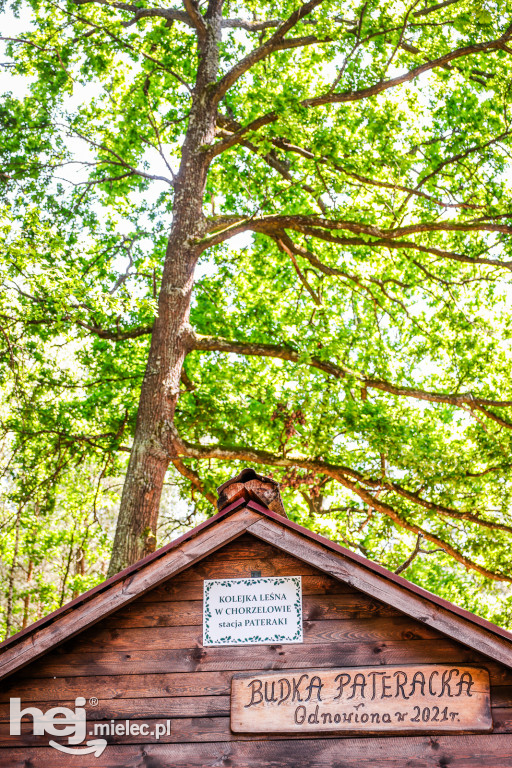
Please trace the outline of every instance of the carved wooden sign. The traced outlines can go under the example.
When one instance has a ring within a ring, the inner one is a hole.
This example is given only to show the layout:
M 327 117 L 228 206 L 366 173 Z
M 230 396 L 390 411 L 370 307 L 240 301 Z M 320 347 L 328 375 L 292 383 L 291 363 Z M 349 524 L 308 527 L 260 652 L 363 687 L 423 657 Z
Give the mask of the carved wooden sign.
M 235 732 L 258 733 L 283 732 L 342 731 L 388 732 L 393 731 L 489 731 L 492 727 L 489 676 L 485 669 L 461 665 L 406 665 L 397 666 L 307 670 L 235 675 L 232 680 L 231 713 L 231 729 Z

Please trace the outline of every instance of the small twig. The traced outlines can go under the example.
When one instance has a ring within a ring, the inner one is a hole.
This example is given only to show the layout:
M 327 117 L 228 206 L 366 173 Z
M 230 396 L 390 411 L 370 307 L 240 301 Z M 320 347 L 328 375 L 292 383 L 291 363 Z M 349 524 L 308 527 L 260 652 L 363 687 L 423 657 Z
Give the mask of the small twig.
M 431 550 L 426 550 L 421 548 L 421 543 L 423 539 L 423 534 L 419 533 L 417 539 L 415 546 L 412 552 L 409 556 L 394 572 L 396 574 L 400 574 L 408 568 L 419 554 L 433 554 L 439 552 L 445 552 L 444 548 L 438 548 Z
M 312 287 L 305 276 L 300 269 L 296 259 L 292 251 L 286 246 L 282 240 L 278 238 L 276 242 L 281 250 L 285 252 L 290 258 L 300 281 L 311 296 L 317 306 L 321 306 L 322 302 L 319 295 Z

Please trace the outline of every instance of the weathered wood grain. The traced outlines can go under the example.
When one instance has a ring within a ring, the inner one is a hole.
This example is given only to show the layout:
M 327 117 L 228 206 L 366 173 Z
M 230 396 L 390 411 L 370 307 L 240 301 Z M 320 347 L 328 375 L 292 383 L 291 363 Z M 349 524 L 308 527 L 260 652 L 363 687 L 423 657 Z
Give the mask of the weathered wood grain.
M 229 708 L 230 700 L 228 683 L 224 690 L 225 695 L 199 696 L 168 696 L 144 698 L 138 696 L 134 698 L 118 698 L 104 699 L 100 698 L 96 707 L 86 705 L 87 721 L 96 721 L 127 718 L 146 719 L 217 716 L 222 717 L 229 716 Z M 74 698 L 67 700 L 55 699 L 45 703 L 44 709 L 57 706 L 63 706 L 74 708 Z M 0 703 L 0 721 L 9 721 L 9 703 Z M 41 707 L 41 702 L 27 701 L 22 700 L 23 708 L 30 706 Z
M 171 735 L 166 733 L 159 738 L 160 743 L 214 742 L 225 741 L 248 741 L 302 739 L 318 739 L 318 733 L 304 734 L 236 734 L 230 729 L 230 717 L 174 717 L 171 722 Z M 10 736 L 8 722 L 0 722 L 0 748 L 47 746 L 48 736 L 33 736 L 31 724 L 27 722 L 22 722 L 22 732 L 20 736 Z M 512 708 L 504 709 L 492 708 L 493 733 L 512 733 Z M 154 735 L 143 739 L 139 736 L 109 735 L 105 737 L 109 744 L 141 743 L 146 744 L 157 742 Z M 146 718 L 132 721 L 138 723 L 148 723 L 152 732 L 156 723 L 165 724 L 166 720 Z M 349 730 L 342 735 L 359 738 L 366 738 L 364 734 L 356 733 Z M 321 739 L 340 738 L 338 733 L 322 733 Z
M 184 672 L 226 670 L 244 671 L 250 669 L 290 669 L 315 666 L 365 666 L 374 664 L 463 662 L 483 665 L 489 670 L 492 685 L 512 685 L 512 670 L 488 659 L 453 641 L 443 638 L 434 643 L 423 640 L 389 641 L 374 643 L 329 643 L 322 645 L 283 645 L 249 646 L 245 648 L 203 648 L 199 647 L 165 650 L 93 651 L 69 650 L 65 644 L 19 673 L 17 679 L 25 679 L 57 676 L 62 677 L 151 673 L 156 672 Z
M 296 558 L 274 550 L 274 552 L 260 557 L 255 556 L 249 559 L 215 559 L 211 558 L 197 563 L 194 572 L 193 580 L 233 578 L 248 578 L 253 570 L 260 570 L 263 576 L 284 576 L 307 575 L 315 576 L 319 574 L 317 568 L 305 562 L 299 563 Z M 190 579 L 183 577 L 183 583 Z M 302 573 L 297 573 L 298 567 Z
M 434 733 L 448 731 L 489 731 L 492 726 L 490 706 L 490 685 L 487 670 L 470 666 L 440 665 L 402 665 L 385 668 L 366 667 L 305 670 L 235 675 L 232 680 L 231 697 L 231 729 L 237 733 L 297 733 L 333 731 L 359 731 L 364 733 L 420 731 Z
M 142 720 L 130 717 L 129 722 L 137 727 L 139 734 L 130 733 L 121 735 L 111 734 L 112 720 L 100 724 L 89 721 L 87 734 L 88 738 L 103 738 L 110 744 L 172 743 L 191 740 L 185 738 L 184 727 L 174 728 L 174 734 L 167 734 L 171 723 L 193 723 L 196 719 L 188 718 L 183 720 L 179 719 L 156 719 L 146 718 Z M 7 722 L 0 722 L 0 766 L 2 762 L 2 749 L 19 746 L 32 747 L 43 747 L 48 745 L 48 735 L 34 735 L 32 723 L 24 720 L 21 725 L 21 735 L 10 735 Z M 115 719 L 114 725 L 120 724 L 126 727 L 126 720 Z M 201 723 L 209 723 L 212 718 L 196 718 Z M 140 735 L 140 725 L 147 726 L 144 730 L 144 736 Z M 156 738 L 156 726 L 162 727 Z M 200 726 L 192 730 L 200 732 Z M 217 718 L 221 722 L 227 718 Z M 95 732 L 95 726 L 100 726 Z
M 303 627 L 305 644 L 315 644 L 337 642 L 378 642 L 423 639 L 439 639 L 439 634 L 428 626 L 411 620 L 407 617 L 379 617 L 375 619 L 305 621 Z M 91 630 L 82 634 L 76 644 L 82 651 L 141 650 L 184 649 L 196 646 L 202 646 L 202 627 L 198 625 L 173 627 L 133 628 L 117 628 L 103 622 Z
M 191 567 L 181 575 L 165 582 L 157 588 L 148 592 L 137 600 L 141 603 L 190 600 L 203 600 L 203 577 L 196 574 L 195 569 Z M 317 570 L 314 574 L 304 574 L 301 562 L 296 560 L 295 572 L 289 575 L 302 575 L 303 595 L 341 594 L 339 593 L 358 594 L 353 588 Z M 263 566 L 259 569 L 263 576 L 276 576 L 275 569 L 269 569 Z M 233 572 L 231 568 L 226 568 L 224 578 L 231 578 Z
M 510 733 L 512 739 L 512 707 L 499 707 L 492 707 L 493 729 L 493 733 Z
M 415 640 L 404 642 L 366 643 L 333 643 L 315 646 L 301 645 L 286 645 L 250 646 L 246 648 L 227 647 L 148 651 L 141 650 L 129 651 L 55 653 L 49 658 L 27 668 L 17 679 L 33 679 L 58 676 L 84 676 L 226 670 L 242 671 L 250 669 L 272 669 L 343 665 L 391 664 L 407 659 L 408 663 L 431 662 L 475 662 L 475 654 L 448 640 L 436 641 L 435 645 L 431 641 Z M 491 662 L 485 661 L 495 684 L 512 684 L 512 671 Z
M 231 681 L 234 671 L 213 671 L 209 672 L 149 674 L 143 675 L 129 675 L 21 680 L 0 692 L 0 702 L 7 704 L 11 696 L 21 697 L 24 707 L 26 701 L 45 702 L 45 707 L 51 705 L 46 702 L 68 700 L 84 695 L 88 698 L 95 696 L 101 700 L 113 700 L 117 703 L 123 699 L 139 699 L 139 707 L 146 707 L 146 700 L 166 696 L 171 698 L 180 697 L 198 697 L 225 696 L 230 694 Z M 499 707 L 512 706 L 512 685 L 492 686 L 491 695 L 493 705 Z M 258 674 L 261 670 L 247 670 L 247 674 Z M 377 671 L 385 671 L 387 667 L 372 667 Z M 285 674 L 283 669 L 279 674 Z M 7 710 L 2 708 L 0 713 Z
M 464 644 L 512 667 L 512 641 L 495 634 L 476 623 L 469 626 L 466 619 L 428 600 L 415 592 L 406 590 L 402 586 L 384 578 L 370 569 L 354 561 L 342 558 L 333 552 L 328 552 L 321 544 L 310 540 L 306 542 L 300 534 L 290 529 L 285 529 L 272 520 L 267 518 L 258 520 L 247 531 L 271 544 L 366 593 L 375 598 L 384 601 L 406 614 Z
M 204 529 L 194 538 L 184 542 L 169 554 L 148 564 L 144 569 L 131 574 L 125 579 L 113 585 L 108 589 L 108 597 L 101 593 L 96 595 L 82 605 L 56 619 L 53 623 L 38 630 L 36 643 L 33 636 L 25 637 L 11 647 L 6 648 L 0 656 L 0 678 L 41 655 L 54 645 L 92 625 L 107 613 L 112 613 L 156 585 L 200 560 L 236 537 L 246 529 L 249 524 L 262 517 L 246 507 L 227 519 L 218 527 Z
M 103 676 L 82 678 L 78 677 L 69 678 L 39 679 L 20 681 L 12 686 L 4 688 L 0 691 L 0 702 L 8 702 L 10 697 L 19 696 L 23 702 L 28 699 L 39 701 L 65 699 L 73 699 L 78 696 L 85 695 L 87 699 L 95 695 L 98 699 L 145 698 L 168 696 L 172 697 L 187 696 L 204 696 L 229 694 L 232 672 L 226 671 L 217 672 L 200 672 L 184 674 L 180 673 L 133 675 Z
M 491 695 L 492 705 L 499 708 L 506 707 L 512 707 L 512 686 L 493 686 L 491 689 Z
M 161 650 L 144 650 L 89 652 L 66 652 L 65 645 L 19 673 L 16 679 L 23 680 L 58 676 L 63 677 L 203 671 L 246 671 L 250 669 L 268 670 L 289 668 L 351 666 L 381 665 L 401 663 L 472 663 L 485 666 L 489 671 L 492 685 L 512 685 L 512 670 L 495 663 L 463 646 L 447 639 L 440 639 L 435 642 L 423 640 L 389 641 L 374 643 L 333 643 L 313 645 L 275 645 L 239 647 L 222 647 Z
M 119 606 L 116 613 L 92 626 L 17 673 L 0 688 L 0 767 L 15 768 L 198 768 L 203 766 L 241 768 L 418 768 L 512 768 L 512 670 L 443 634 L 429 612 L 412 618 L 383 602 L 384 592 L 378 584 L 358 588 L 360 573 L 354 574 L 336 554 L 329 554 L 332 575 L 320 572 L 314 544 L 307 562 L 281 549 L 287 533 L 274 543 L 245 533 L 135 598 L 131 582 L 124 585 L 131 602 Z M 230 686 L 234 672 L 258 673 L 274 670 L 372 666 L 379 672 L 395 664 L 482 664 L 490 673 L 494 732 L 488 736 L 370 737 L 347 730 L 342 740 L 338 734 L 259 734 L 233 733 L 230 727 Z M 305 644 L 202 648 L 202 599 L 204 578 L 233 578 L 250 575 L 251 570 L 261 570 L 262 575 L 302 575 L 306 640 Z M 156 744 L 139 737 L 114 737 L 101 758 L 67 757 L 46 747 L 48 737 L 33 737 L 27 722 L 20 737 L 8 736 L 9 696 L 21 696 L 24 707 L 74 706 L 75 696 L 98 697 L 97 707 L 87 706 L 88 722 L 128 718 L 151 723 L 171 718 L 171 734 Z M 332 558 L 342 565 L 334 570 Z M 448 631 L 442 615 L 438 622 Z
M 117 612 L 106 621 L 106 626 L 114 626 L 119 628 L 196 625 L 202 625 L 203 617 L 203 600 L 183 600 L 179 601 L 145 602 L 135 601 L 125 609 Z M 303 595 L 303 619 L 308 621 L 335 619 L 364 619 L 372 617 L 393 616 L 399 617 L 399 613 L 394 609 L 384 605 L 360 593 L 343 593 L 332 595 L 324 595 L 320 601 L 317 596 Z
M 109 746 L 99 760 L 76 756 L 71 765 L 69 757 L 50 748 L 31 748 L 29 757 L 27 748 L 4 750 L 2 768 L 27 768 L 29 758 L 31 768 L 170 768 L 218 768 L 222 766 L 237 768 L 261 768 L 266 765 L 275 768 L 404 768 L 497 768 L 512 768 L 512 740 L 509 735 L 483 735 L 447 735 L 432 737 L 426 736 L 371 738 L 268 740 L 253 742 L 238 741 L 194 744 L 172 744 Z

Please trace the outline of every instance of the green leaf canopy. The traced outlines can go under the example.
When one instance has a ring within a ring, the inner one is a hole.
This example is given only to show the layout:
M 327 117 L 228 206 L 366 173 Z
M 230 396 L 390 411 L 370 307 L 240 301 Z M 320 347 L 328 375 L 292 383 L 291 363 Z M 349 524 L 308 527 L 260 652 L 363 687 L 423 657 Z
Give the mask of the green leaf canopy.
M 209 87 L 216 100 L 216 138 L 195 150 L 209 160 L 203 200 L 204 233 L 191 235 L 200 254 L 192 298 L 189 339 L 174 422 L 177 450 L 167 477 L 179 486 L 171 504 L 193 496 L 193 513 L 212 514 L 215 487 L 246 463 L 258 464 L 281 481 L 289 515 L 394 569 L 405 565 L 408 577 L 503 623 L 510 623 L 512 414 L 511 355 L 511 98 L 512 7 L 509 1 L 387 2 L 251 2 L 224 2 L 218 39 L 219 69 Z M 114 480 L 123 475 L 132 443 L 168 240 L 183 172 L 182 150 L 191 129 L 190 107 L 197 98 L 198 43 L 208 32 L 210 5 L 190 1 L 165 8 L 156 0 L 132 3 L 90 0 L 17 3 L 10 36 L 3 32 L 9 75 L 0 114 L 1 294 L 1 419 L 5 460 L 5 599 L 11 625 L 21 622 L 23 591 L 15 579 L 41 556 L 42 532 L 54 518 L 89 535 L 63 538 L 59 574 L 54 601 L 85 585 L 67 580 L 78 554 L 88 548 L 92 581 L 104 575 L 94 568 L 94 547 L 106 547 L 115 511 Z M 173 513 L 164 498 L 163 520 Z

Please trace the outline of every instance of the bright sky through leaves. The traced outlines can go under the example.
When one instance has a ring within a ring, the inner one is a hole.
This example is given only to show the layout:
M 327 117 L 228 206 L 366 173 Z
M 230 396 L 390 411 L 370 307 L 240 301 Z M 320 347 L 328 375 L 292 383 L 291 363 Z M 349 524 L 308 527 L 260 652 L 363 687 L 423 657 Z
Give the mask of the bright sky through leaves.
M 202 95 L 218 93 L 213 140 L 191 153 L 209 157 L 204 191 L 201 195 L 202 235 L 197 238 L 188 340 L 172 424 L 158 542 L 213 511 L 214 488 L 246 463 L 280 479 L 291 517 L 392 568 L 432 590 L 506 624 L 510 624 L 512 391 L 511 384 L 511 80 L 510 2 L 458 0 L 446 4 L 318 1 L 279 38 L 275 37 L 300 4 L 251 2 L 223 4 L 218 68 Z M 18 19 L 5 7 L 0 27 L 4 38 L 0 87 L 5 94 L 0 135 L 2 378 L 3 531 L 4 611 L 10 629 L 104 577 L 127 459 L 134 440 L 141 388 L 158 304 L 164 264 L 182 253 L 165 253 L 176 222 L 180 159 L 194 97 L 201 23 L 190 2 L 163 9 L 159 3 L 44 2 L 20 2 Z

